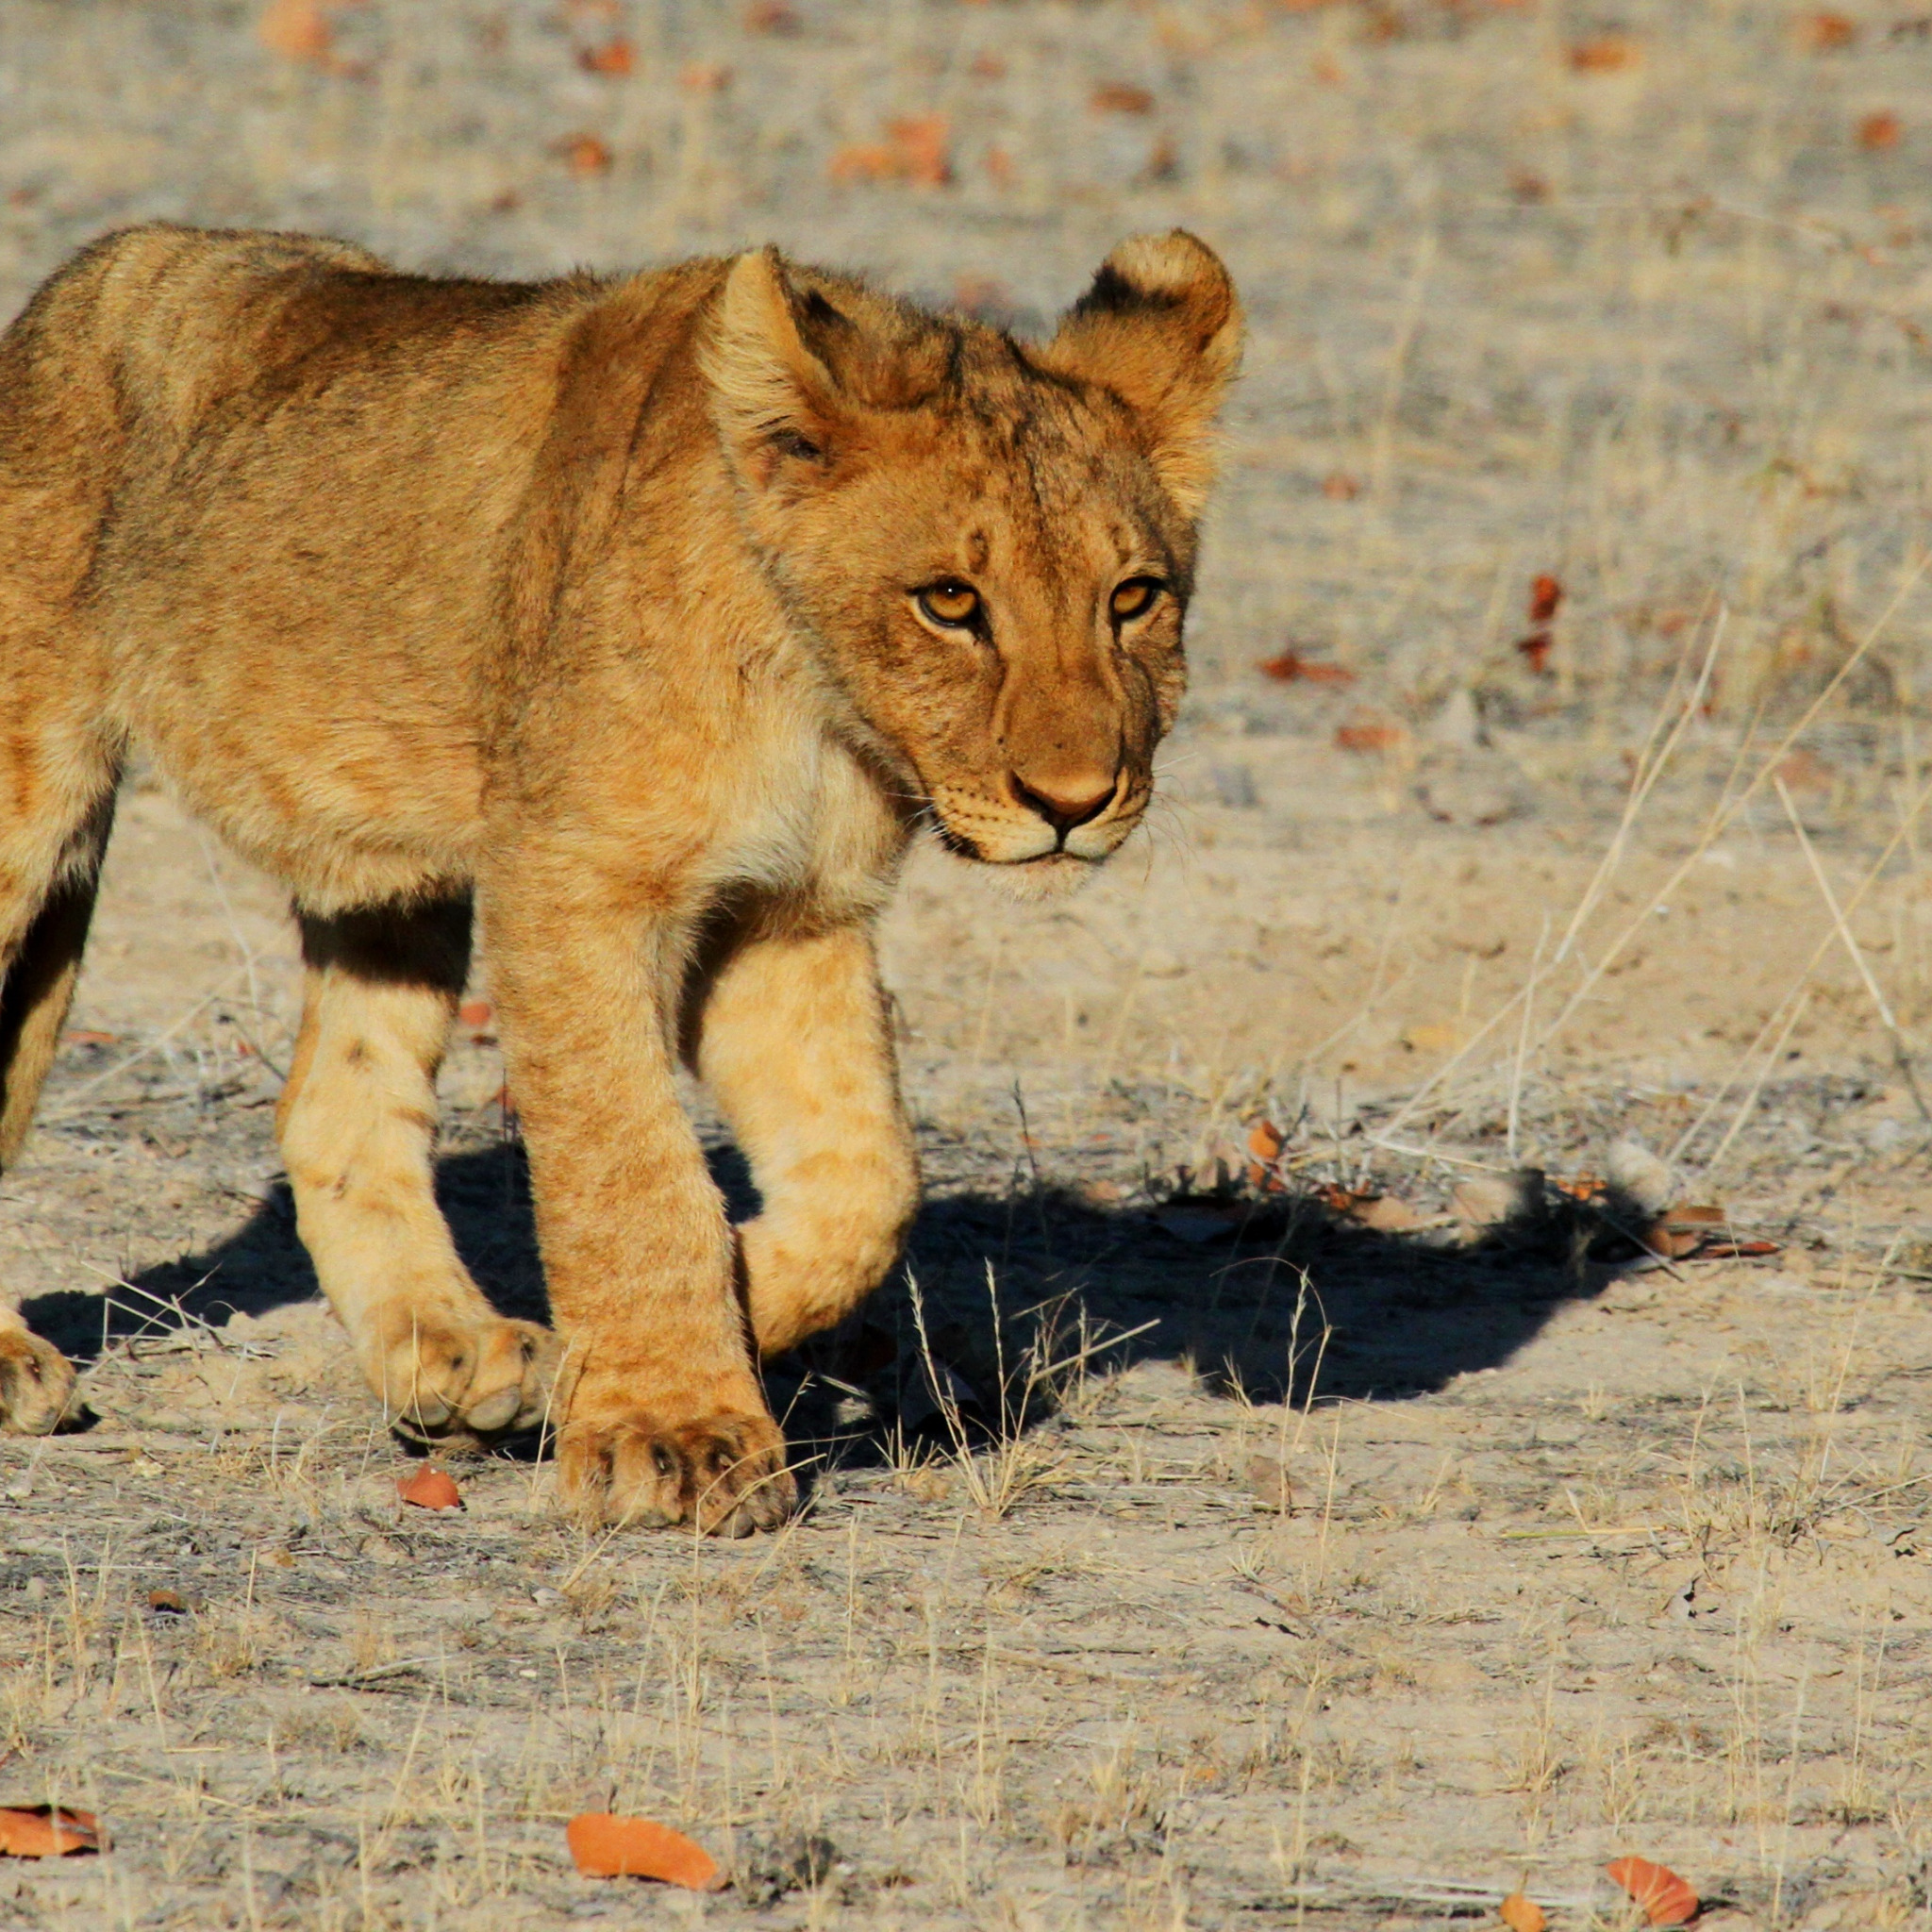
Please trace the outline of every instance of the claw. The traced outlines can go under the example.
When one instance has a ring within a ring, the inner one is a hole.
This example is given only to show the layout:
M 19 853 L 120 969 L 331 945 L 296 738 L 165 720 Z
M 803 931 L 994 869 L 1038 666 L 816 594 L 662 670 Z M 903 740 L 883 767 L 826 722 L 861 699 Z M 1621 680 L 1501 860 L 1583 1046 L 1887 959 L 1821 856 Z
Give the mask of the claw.
M 734 1538 L 778 1526 L 797 1506 L 797 1481 L 786 1463 L 783 1437 L 768 1414 L 727 1411 L 674 1424 L 626 1405 L 626 1412 L 585 1415 L 581 1391 L 560 1436 L 559 1454 L 564 1490 L 575 1513 L 592 1523 L 655 1527 L 691 1521 L 704 1533 Z

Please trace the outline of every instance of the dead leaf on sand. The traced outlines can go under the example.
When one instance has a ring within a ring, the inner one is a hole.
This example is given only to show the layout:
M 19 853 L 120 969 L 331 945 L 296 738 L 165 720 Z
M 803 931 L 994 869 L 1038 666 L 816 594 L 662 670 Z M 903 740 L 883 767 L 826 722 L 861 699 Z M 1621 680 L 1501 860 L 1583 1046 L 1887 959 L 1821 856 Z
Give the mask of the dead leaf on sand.
M 579 1872 L 590 1876 L 635 1876 L 650 1878 L 697 1890 L 714 1890 L 723 1882 L 720 1869 L 712 1857 L 691 1840 L 655 1820 L 608 1814 L 584 1813 L 571 1819 L 566 1828 L 567 1842 Z
M 613 157 L 608 144 L 595 135 L 581 133 L 567 138 L 558 143 L 554 151 L 559 155 L 572 174 L 586 177 L 608 173 L 612 165 Z
M 264 47 L 287 59 L 326 65 L 332 54 L 334 36 L 326 9 L 315 0 L 272 0 L 258 19 L 257 36 Z
M 1541 1907 L 1520 1890 L 1506 1897 L 1498 1907 L 1499 1916 L 1511 1932 L 1544 1932 L 1546 1918 Z
M 636 54 L 632 42 L 622 36 L 617 36 L 598 45 L 580 49 L 577 55 L 577 64 L 587 72 L 609 77 L 625 77 L 633 74 L 636 66 Z
M 1315 1190 L 1316 1199 L 1332 1212 L 1361 1226 L 1382 1232 L 1401 1232 L 1422 1225 L 1424 1217 L 1398 1196 L 1327 1185 Z
M 1686 1925 L 1697 1917 L 1701 1904 L 1693 1888 L 1669 1868 L 1641 1857 L 1632 1857 L 1614 1861 L 1607 1868 L 1608 1875 L 1639 1905 L 1653 1926 Z
M 1355 674 L 1341 665 L 1305 658 L 1291 647 L 1271 658 L 1258 661 L 1257 667 L 1265 675 L 1279 681 L 1290 682 L 1298 680 L 1346 686 L 1355 682 Z
M 42 1857 L 101 1852 L 108 1849 L 108 1840 L 92 1812 L 42 1805 L 17 1808 L 0 1808 L 0 1857 Z
M 1574 43 L 1568 49 L 1568 62 L 1574 72 L 1586 74 L 1601 74 L 1631 70 L 1641 64 L 1643 53 L 1641 44 L 1630 36 L 1607 32 Z
M 1361 717 L 1341 725 L 1334 735 L 1338 748 L 1356 753 L 1390 753 L 1407 744 L 1409 736 L 1405 726 L 1396 723 L 1366 717 Z
M 1248 1149 L 1257 1161 L 1272 1162 L 1278 1158 L 1286 1144 L 1285 1139 L 1280 1130 L 1270 1121 L 1264 1118 L 1252 1124 L 1247 1137 Z
M 842 146 L 834 152 L 829 165 L 833 179 L 843 182 L 907 182 L 918 187 L 943 187 L 954 179 L 950 155 L 950 122 L 945 115 L 936 114 L 899 118 L 888 123 L 884 141 Z
M 1842 14 L 1833 11 L 1819 11 L 1802 17 L 1794 23 L 1794 36 L 1801 47 L 1816 55 L 1843 49 L 1855 44 L 1858 37 L 1857 25 Z
M 400 1499 L 406 1504 L 431 1510 L 459 1508 L 463 1507 L 459 1488 L 445 1471 L 425 1463 L 411 1475 L 398 1478 L 397 1488 Z

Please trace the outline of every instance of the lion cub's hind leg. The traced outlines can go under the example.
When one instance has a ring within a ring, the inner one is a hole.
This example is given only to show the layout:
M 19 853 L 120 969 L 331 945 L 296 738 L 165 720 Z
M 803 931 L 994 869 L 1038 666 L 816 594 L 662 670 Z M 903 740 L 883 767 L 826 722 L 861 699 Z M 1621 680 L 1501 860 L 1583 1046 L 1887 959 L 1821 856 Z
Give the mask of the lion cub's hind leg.
M 414 1435 L 458 1440 L 529 1429 L 542 1422 L 558 1362 L 558 1341 L 546 1328 L 497 1315 L 464 1268 L 432 1191 L 432 1158 L 436 1130 L 435 1079 L 467 967 L 470 908 L 461 901 L 302 920 L 307 974 L 305 1010 L 293 1067 L 278 1110 L 277 1128 L 303 1238 L 325 1292 L 348 1330 L 365 1373 L 391 1421 Z
M 0 1174 L 10 1170 L 27 1139 L 34 1109 L 52 1063 L 78 975 L 113 811 L 117 768 L 104 758 L 91 771 L 83 758 L 62 758 L 58 741 L 42 743 L 26 730 L 0 745 L 0 799 L 35 806 L 0 820 Z M 0 1305 L 0 1428 L 38 1434 L 56 1430 L 75 1410 L 75 1369 L 57 1348 L 33 1334 L 14 1308 Z M 67 764 L 94 788 L 93 795 L 49 783 L 48 770 Z M 11 697 L 0 676 L 0 713 Z

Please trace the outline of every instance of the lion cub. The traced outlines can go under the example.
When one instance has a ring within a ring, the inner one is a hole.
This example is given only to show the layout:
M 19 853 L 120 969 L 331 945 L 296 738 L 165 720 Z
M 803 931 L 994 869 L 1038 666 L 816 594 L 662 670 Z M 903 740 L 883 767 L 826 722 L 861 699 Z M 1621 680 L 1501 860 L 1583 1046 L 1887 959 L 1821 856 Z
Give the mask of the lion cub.
M 307 965 L 306 1011 L 276 1124 L 305 1245 L 389 1417 L 421 1435 L 490 1436 L 551 1421 L 566 1495 L 584 1515 L 741 1533 L 783 1520 L 796 1497 L 757 1362 L 841 1319 L 890 1269 L 917 1202 L 917 1174 L 876 974 L 872 929 L 916 830 L 1031 886 L 1076 880 L 1120 846 L 1147 805 L 1154 746 L 1174 720 L 1213 420 L 1241 349 L 1238 300 L 1216 256 L 1182 231 L 1124 242 L 1043 345 L 912 307 L 767 250 L 621 277 L 519 286 L 403 275 L 351 246 L 298 237 L 153 225 L 104 238 L 42 286 L 0 346 L 0 1169 L 19 1155 L 77 974 L 124 757 L 139 741 L 187 806 L 291 891 Z M 468 965 L 474 904 L 528 1152 L 555 1331 L 498 1317 L 467 1274 L 431 1196 L 436 1072 Z M 0 1418 L 20 1430 L 53 1428 L 72 1401 L 71 1366 L 0 1309 Z M 709 1087 L 753 1167 L 763 1211 L 732 1228 L 674 1088 L 680 1055 Z

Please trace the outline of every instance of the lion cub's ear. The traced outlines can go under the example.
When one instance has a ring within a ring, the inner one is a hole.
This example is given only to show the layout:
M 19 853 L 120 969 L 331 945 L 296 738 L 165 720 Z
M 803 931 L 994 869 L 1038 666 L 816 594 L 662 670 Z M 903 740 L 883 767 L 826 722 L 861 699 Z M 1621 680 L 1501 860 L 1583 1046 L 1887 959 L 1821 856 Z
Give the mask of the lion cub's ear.
M 713 391 L 715 419 L 739 472 L 758 488 L 770 484 L 788 464 L 821 464 L 862 426 L 869 413 L 912 408 L 931 393 L 944 373 L 943 338 L 903 308 L 851 283 L 819 283 L 809 271 L 797 272 L 770 245 L 735 261 L 721 291 L 701 362 Z
M 1109 253 L 1087 292 L 1071 308 L 1040 358 L 1050 369 L 1110 389 L 1141 417 L 1150 458 L 1164 485 L 1186 514 L 1196 517 L 1205 504 L 1214 475 L 1213 424 L 1225 390 L 1240 363 L 1242 336 L 1241 309 L 1230 277 L 1217 256 L 1195 237 L 1179 228 L 1164 234 L 1131 237 Z
M 718 299 L 712 329 L 701 351 L 702 367 L 713 390 L 715 418 L 731 458 L 749 480 L 763 487 L 786 459 L 816 460 L 824 454 L 835 413 L 837 384 L 828 366 L 808 342 L 801 323 L 801 302 L 778 249 L 770 245 L 737 258 Z

